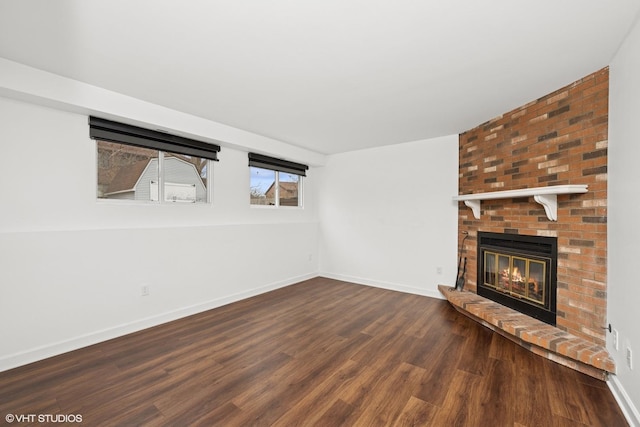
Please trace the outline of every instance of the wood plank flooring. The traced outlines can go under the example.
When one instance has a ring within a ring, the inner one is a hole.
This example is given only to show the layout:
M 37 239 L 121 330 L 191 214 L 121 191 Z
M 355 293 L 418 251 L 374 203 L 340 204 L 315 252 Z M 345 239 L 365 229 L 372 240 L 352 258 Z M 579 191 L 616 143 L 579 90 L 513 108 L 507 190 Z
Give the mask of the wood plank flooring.
M 316 278 L 233 304 L 16 369 L 0 373 L 0 417 L 4 423 L 6 414 L 80 414 L 83 426 L 498 426 L 627 426 L 625 420 L 606 384 L 533 354 L 456 312 L 446 301 L 320 278 Z

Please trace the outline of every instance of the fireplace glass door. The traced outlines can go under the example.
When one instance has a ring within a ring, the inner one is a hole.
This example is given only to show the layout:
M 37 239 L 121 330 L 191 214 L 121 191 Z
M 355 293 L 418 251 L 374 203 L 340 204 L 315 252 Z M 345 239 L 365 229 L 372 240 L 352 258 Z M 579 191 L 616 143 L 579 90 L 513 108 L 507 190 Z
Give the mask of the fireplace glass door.
M 490 287 L 499 292 L 506 293 L 513 297 L 527 300 L 531 303 L 538 304 L 544 306 L 546 286 L 546 261 L 520 256 L 504 254 L 490 251 L 484 251 L 484 286 Z
M 477 293 L 485 297 L 552 325 L 556 323 L 557 257 L 557 239 L 554 237 L 482 232 L 478 232 L 478 258 Z

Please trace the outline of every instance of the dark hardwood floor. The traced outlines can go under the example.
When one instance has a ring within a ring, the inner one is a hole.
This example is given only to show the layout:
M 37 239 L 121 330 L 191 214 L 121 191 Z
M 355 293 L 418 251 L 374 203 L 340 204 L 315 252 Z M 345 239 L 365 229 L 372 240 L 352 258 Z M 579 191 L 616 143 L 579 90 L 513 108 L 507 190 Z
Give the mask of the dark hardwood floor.
M 351 284 L 327 279 L 317 278 L 233 304 L 16 369 L 0 373 L 0 414 L 3 423 L 7 414 L 81 414 L 83 426 L 388 426 L 626 426 L 625 420 L 606 384 L 533 354 L 457 313 L 446 301 Z

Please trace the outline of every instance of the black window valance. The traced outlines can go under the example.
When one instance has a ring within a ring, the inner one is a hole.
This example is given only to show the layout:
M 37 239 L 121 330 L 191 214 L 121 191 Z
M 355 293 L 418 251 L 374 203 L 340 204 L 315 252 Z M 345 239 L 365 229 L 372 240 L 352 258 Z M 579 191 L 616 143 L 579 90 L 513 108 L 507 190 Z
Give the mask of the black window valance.
M 159 131 L 142 128 L 95 117 L 89 117 L 90 133 L 90 137 L 94 139 L 120 143 L 147 148 L 191 156 L 204 158 L 217 161 L 217 154 L 220 150 L 220 146 L 179 136 L 173 135 Z
M 263 155 L 254 153 L 249 153 L 249 167 L 256 167 L 278 171 L 302 176 L 306 176 L 306 171 L 309 167 L 306 165 L 289 161 Z

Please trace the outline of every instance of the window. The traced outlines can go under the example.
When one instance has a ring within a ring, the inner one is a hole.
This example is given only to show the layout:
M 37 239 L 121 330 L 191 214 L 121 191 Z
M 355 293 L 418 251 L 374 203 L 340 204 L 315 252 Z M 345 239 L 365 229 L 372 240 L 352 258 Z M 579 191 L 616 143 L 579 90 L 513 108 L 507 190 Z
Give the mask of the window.
M 208 181 L 210 160 L 217 160 L 219 146 L 176 136 L 91 117 L 90 122 L 91 138 L 96 140 L 97 150 L 97 198 L 102 199 L 132 200 L 175 203 L 207 203 L 209 198 Z
M 282 206 L 289 206 L 298 207 L 302 206 L 302 178 L 306 175 L 307 165 L 300 164 L 253 153 L 249 153 L 250 181 L 250 205 L 257 205 Z

